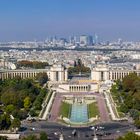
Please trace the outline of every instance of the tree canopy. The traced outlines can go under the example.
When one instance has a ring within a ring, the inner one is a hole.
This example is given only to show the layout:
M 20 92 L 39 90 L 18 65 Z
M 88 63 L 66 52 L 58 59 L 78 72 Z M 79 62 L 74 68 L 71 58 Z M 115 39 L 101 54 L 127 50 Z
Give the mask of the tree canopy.
M 38 73 L 35 78 L 39 83 L 41 86 L 47 82 L 48 81 L 48 77 L 47 73 L 43 72 L 45 73 Z
M 7 140 L 7 137 L 4 136 L 0 136 L 0 140 Z
M 37 115 L 42 108 L 42 105 L 41 107 L 44 97 L 46 96 L 47 90 L 42 88 L 42 87 L 37 85 L 33 80 L 29 79 L 22 79 L 19 77 L 17 77 L 13 79 L 9 79 L 2 81 L 0 81 L 0 102 L 4 105 L 0 108 L 3 112 L 4 113 L 0 114 L 0 130 L 12 128 L 14 128 L 18 126 L 20 126 L 20 120 L 21 120 L 25 119 L 28 115 L 31 109 L 32 111 L 32 115 Z M 11 114 L 13 116 L 14 120 L 10 118 Z
M 139 124 L 140 120 L 140 77 L 137 76 L 136 73 L 132 73 L 128 75 L 123 78 L 122 81 L 118 80 L 117 82 L 116 80 L 116 84 L 112 85 L 111 92 L 115 98 L 117 98 L 118 101 L 120 106 L 120 111 L 122 111 L 124 113 L 128 113 L 130 116 L 131 117 L 135 120 L 135 123 L 137 127 L 140 127 L 140 122 Z
M 23 60 L 22 61 L 18 61 L 17 66 L 19 68 L 23 67 L 32 68 L 39 69 L 43 69 L 50 64 L 47 63 L 49 62 L 47 62 L 33 61 Z
M 23 140 L 48 140 L 48 136 L 47 136 L 46 132 L 41 132 L 38 138 L 36 135 L 30 135 L 22 139 Z
M 140 140 L 140 136 L 139 136 L 132 132 L 129 132 L 123 136 L 118 138 L 117 140 Z
M 73 67 L 69 67 L 68 70 L 68 72 L 70 75 L 74 73 L 74 74 L 77 73 L 75 74 L 82 73 L 90 73 L 90 71 L 91 71 L 89 67 L 84 66 L 84 65 L 81 60 L 82 59 L 78 59 L 78 60 L 74 62 L 74 66 Z

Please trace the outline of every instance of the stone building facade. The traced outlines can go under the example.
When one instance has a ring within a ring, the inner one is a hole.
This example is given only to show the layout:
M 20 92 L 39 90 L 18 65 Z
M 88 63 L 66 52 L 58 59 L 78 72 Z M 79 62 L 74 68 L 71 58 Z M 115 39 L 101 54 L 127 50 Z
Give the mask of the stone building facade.
M 92 68 L 91 73 L 91 79 L 95 81 L 101 81 L 112 80 L 112 81 L 120 79 L 121 80 L 126 76 L 130 74 L 131 73 L 136 73 L 138 77 L 139 75 L 140 77 L 140 69 L 139 69 L 132 67 L 126 67 L 114 66 L 116 67 L 107 65 L 103 64 L 105 65 L 100 64 L 100 65 L 95 66 L 97 67 Z
M 59 81 L 57 82 L 67 81 L 68 79 L 68 73 L 66 68 L 62 65 L 55 65 L 51 66 L 45 69 L 24 69 L 8 70 L 0 70 L 0 79 L 4 80 L 5 79 L 9 79 L 7 78 L 11 79 L 17 76 L 18 76 L 24 79 L 25 78 L 33 78 L 39 73 L 47 73 L 48 77 L 50 81 Z

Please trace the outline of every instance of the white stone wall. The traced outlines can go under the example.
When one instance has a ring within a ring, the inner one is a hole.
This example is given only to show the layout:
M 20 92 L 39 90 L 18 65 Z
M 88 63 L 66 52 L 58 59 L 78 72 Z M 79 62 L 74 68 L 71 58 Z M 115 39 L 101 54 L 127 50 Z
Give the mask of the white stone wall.
M 63 84 L 59 85 L 58 90 L 58 91 L 65 92 L 95 92 L 99 91 L 99 88 L 97 83 L 93 84 L 77 84 L 73 85 L 69 84 Z
M 93 84 L 89 85 L 91 86 L 91 91 L 96 92 L 100 91 L 99 90 L 99 88 L 98 84 Z

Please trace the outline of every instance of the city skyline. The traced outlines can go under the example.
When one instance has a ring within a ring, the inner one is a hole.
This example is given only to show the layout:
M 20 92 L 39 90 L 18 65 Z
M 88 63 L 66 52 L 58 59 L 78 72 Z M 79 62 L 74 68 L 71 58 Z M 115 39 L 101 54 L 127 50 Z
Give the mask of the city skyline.
M 74 36 L 78 36 L 84 34 L 93 35 L 97 34 L 100 38 L 100 40 L 104 41 L 111 40 L 115 40 L 119 38 L 130 41 L 139 41 L 140 29 L 140 17 L 139 19 L 140 9 L 139 10 L 140 1 L 138 0 L 124 0 L 125 1 L 119 0 L 115 1 L 109 0 L 106 1 L 102 0 L 89 0 L 88 2 L 84 0 L 67 0 L 69 1 L 61 0 L 44 0 L 36 1 L 32 0 L 28 1 L 26 0 L 22 1 L 14 0 L 12 1 L 6 0 L 0 2 L 0 16 L 1 20 L 0 25 L 0 41 L 18 41 L 35 40 L 33 39 L 40 40 L 45 40 L 47 36 L 54 36 L 54 35 L 62 37 Z

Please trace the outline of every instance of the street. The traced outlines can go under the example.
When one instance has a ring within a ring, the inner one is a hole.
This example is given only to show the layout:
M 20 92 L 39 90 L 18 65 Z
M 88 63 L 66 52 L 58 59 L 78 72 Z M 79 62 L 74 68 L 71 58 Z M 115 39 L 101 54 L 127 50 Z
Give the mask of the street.
M 50 139 L 51 140 L 59 140 L 59 137 L 61 133 L 63 134 L 64 138 L 64 140 L 79 140 L 77 139 L 84 140 L 92 140 L 94 136 L 94 134 L 93 130 L 89 127 L 80 127 L 82 128 L 69 127 L 63 126 L 59 124 L 55 123 L 49 123 L 45 121 L 37 121 L 32 123 L 26 122 L 22 123 L 22 127 L 23 127 L 27 128 L 23 131 L 20 131 L 21 136 L 24 136 L 32 134 L 37 134 L 43 131 L 46 132 Z M 113 139 L 125 133 L 134 129 L 134 126 L 126 123 L 122 123 L 112 122 L 111 123 L 107 123 L 99 124 L 98 127 L 100 126 L 103 129 L 98 129 L 96 132 L 98 139 L 109 140 Z M 76 135 L 73 135 L 72 132 L 75 128 L 76 132 Z M 96 128 L 97 126 L 95 125 L 94 127 Z

